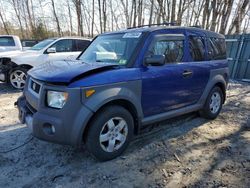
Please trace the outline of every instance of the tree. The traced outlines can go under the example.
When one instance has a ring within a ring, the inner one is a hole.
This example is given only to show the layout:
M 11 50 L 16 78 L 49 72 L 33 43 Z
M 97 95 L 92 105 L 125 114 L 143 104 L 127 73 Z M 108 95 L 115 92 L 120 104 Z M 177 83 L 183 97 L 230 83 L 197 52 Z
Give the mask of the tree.
M 55 19 L 57 27 L 57 31 L 59 36 L 63 36 L 62 35 L 61 29 L 58 17 L 56 11 L 54 0 L 51 0 L 52 7 L 54 18 L 55 16 Z

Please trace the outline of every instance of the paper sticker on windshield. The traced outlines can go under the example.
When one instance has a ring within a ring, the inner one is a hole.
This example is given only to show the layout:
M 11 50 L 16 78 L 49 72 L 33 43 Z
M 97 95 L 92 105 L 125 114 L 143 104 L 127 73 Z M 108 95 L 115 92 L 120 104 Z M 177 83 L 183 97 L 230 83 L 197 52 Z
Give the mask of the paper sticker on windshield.
M 126 60 L 122 59 L 118 62 L 120 65 L 125 65 L 126 64 Z
M 127 33 L 123 35 L 123 38 L 139 38 L 140 37 L 142 33 L 140 32 L 130 32 L 132 33 Z

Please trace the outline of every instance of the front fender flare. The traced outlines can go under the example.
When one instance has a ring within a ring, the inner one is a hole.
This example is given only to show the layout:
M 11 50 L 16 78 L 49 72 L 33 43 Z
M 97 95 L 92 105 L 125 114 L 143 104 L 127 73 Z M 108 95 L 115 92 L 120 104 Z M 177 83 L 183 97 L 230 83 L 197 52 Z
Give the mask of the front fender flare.
M 84 102 L 85 107 L 86 106 L 94 112 L 98 110 L 103 106 L 108 103 L 115 100 L 124 100 L 130 102 L 135 108 L 139 117 L 142 117 L 143 115 L 141 104 L 141 81 L 139 80 L 137 81 L 132 81 L 124 83 L 121 83 L 110 86 L 102 86 L 101 88 L 97 88 L 97 92 L 89 99 Z

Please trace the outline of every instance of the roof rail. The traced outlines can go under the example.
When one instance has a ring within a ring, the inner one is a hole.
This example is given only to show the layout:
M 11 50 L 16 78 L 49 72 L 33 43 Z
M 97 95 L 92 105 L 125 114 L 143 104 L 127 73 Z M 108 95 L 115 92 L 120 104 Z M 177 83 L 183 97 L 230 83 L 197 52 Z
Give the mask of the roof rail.
M 202 29 L 202 26 L 200 25 L 191 25 L 193 26 L 189 26 L 192 27 L 198 28 Z
M 146 27 L 156 26 L 165 25 L 173 26 L 177 25 L 176 22 L 162 22 L 164 23 L 153 24 L 143 25 L 132 27 L 128 27 L 127 29 L 137 28 Z

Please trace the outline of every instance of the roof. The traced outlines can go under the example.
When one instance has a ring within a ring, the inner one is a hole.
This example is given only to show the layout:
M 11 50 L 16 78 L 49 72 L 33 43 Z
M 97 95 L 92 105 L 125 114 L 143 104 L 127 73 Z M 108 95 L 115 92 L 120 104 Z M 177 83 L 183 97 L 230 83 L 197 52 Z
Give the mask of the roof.
M 134 32 L 152 32 L 162 30 L 170 30 L 168 31 L 174 30 L 174 31 L 178 30 L 180 32 L 191 31 L 203 33 L 207 36 L 210 37 L 224 38 L 224 35 L 211 31 L 202 29 L 203 28 L 193 27 L 175 26 L 153 26 L 151 27 L 142 27 L 132 28 L 116 31 L 114 32 L 104 33 L 104 35 L 107 34 L 117 33 Z
M 0 37 L 17 37 L 19 36 L 13 35 L 0 35 Z
M 62 37 L 59 38 L 59 37 L 56 39 L 75 39 L 86 40 L 91 41 L 91 39 L 78 36 L 66 36 Z

